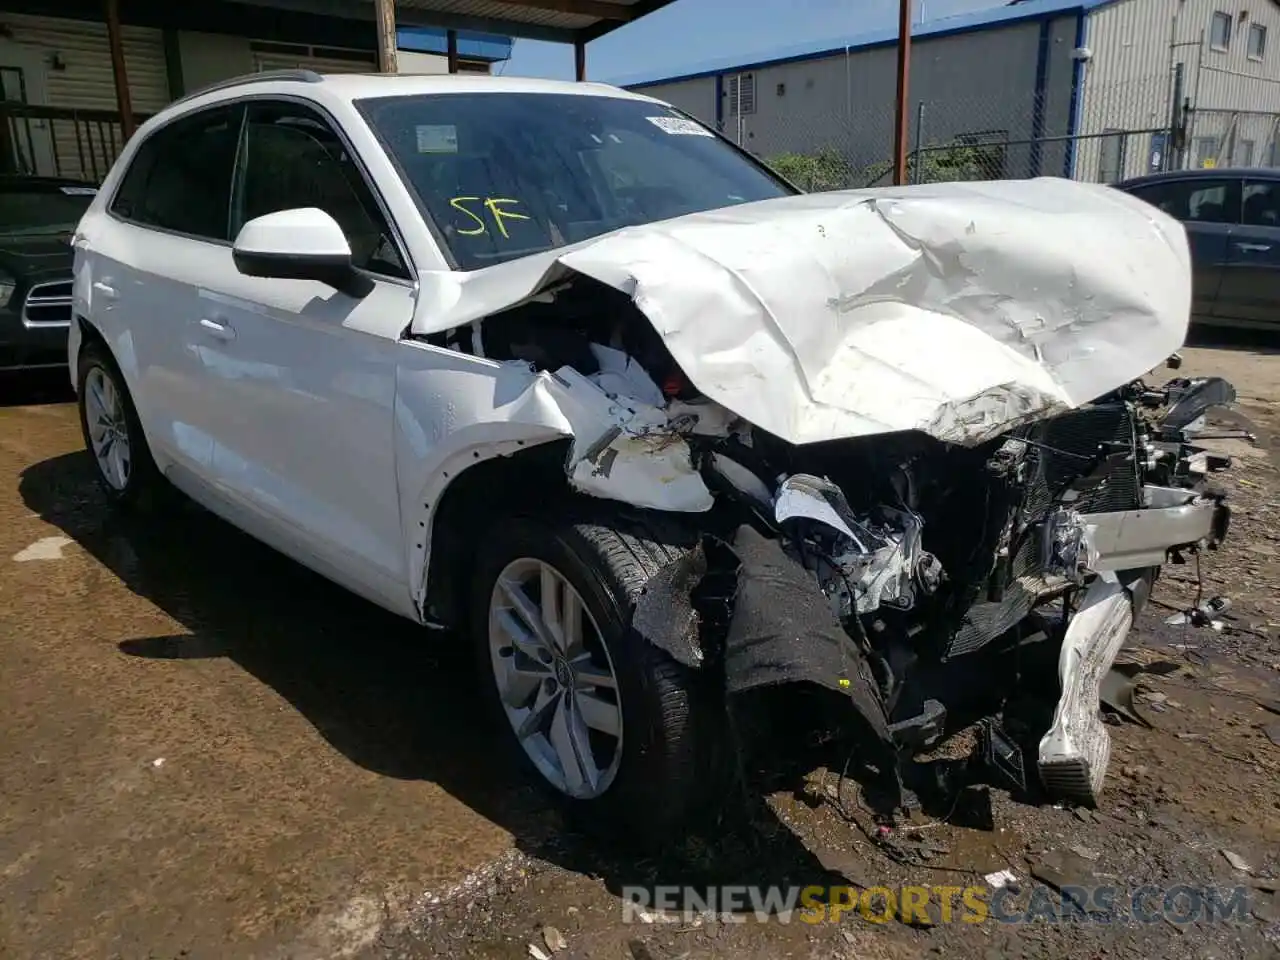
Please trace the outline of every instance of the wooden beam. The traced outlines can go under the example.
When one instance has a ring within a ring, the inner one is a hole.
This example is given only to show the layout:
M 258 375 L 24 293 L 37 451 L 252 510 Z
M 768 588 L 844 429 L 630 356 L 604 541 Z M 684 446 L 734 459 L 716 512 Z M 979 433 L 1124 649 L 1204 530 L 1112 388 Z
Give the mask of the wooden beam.
M 378 65 L 380 73 L 393 74 L 398 73 L 396 20 L 394 0 L 375 0 L 378 47 Z
M 121 118 L 123 137 L 127 141 L 135 131 L 136 125 L 132 109 L 130 92 L 122 41 L 118 0 L 106 0 L 106 21 L 118 110 Z
M 581 82 L 586 80 L 586 43 L 582 40 L 578 40 L 574 42 L 575 64 L 575 75 L 576 81 Z
M 456 30 L 451 29 L 447 31 L 447 61 L 449 74 L 455 74 L 459 72 L 458 35 Z
M 606 2 L 602 0 L 501 0 L 505 5 L 585 16 L 603 20 L 627 22 L 636 18 L 635 10 L 629 5 Z

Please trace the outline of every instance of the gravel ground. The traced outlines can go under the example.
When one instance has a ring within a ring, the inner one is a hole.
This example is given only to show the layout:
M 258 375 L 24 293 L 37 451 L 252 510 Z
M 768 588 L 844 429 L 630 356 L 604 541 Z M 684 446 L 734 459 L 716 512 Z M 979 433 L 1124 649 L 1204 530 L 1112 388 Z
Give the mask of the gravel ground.
M 1234 603 L 1222 632 L 1163 623 L 1197 596 L 1194 566 L 1168 567 L 1126 660 L 1137 665 L 1135 708 L 1149 724 L 1116 724 L 1109 786 L 1097 812 L 1036 805 L 999 787 L 971 789 L 953 811 L 933 811 L 881 837 L 838 772 L 807 764 L 808 748 L 762 764 L 713 835 L 683 838 L 654 861 L 611 855 L 571 832 L 534 792 L 513 780 L 475 714 L 463 657 L 320 580 L 207 516 L 190 510 L 158 530 L 112 519 L 95 491 L 66 392 L 55 382 L 11 383 L 0 431 L 0 751 L 0 957 L 531 958 L 861 957 L 1280 957 L 1280 779 L 1280 507 L 1276 436 L 1280 433 L 1280 357 L 1263 345 L 1187 348 L 1185 373 L 1219 373 L 1236 382 L 1259 443 L 1230 442 L 1236 465 L 1224 478 L 1235 508 L 1231 541 L 1203 564 L 1205 595 L 1228 594 Z M 1005 913 L 1032 912 L 1032 922 L 968 922 L 960 895 L 948 920 L 936 894 L 923 914 L 848 911 L 838 922 L 624 913 L 625 888 L 661 884 L 977 888 L 994 905 L 985 876 L 1007 868 L 1017 879 L 998 899 Z M 1064 907 L 1053 883 L 1115 892 L 1118 914 Z M 1214 919 L 1187 888 L 1217 891 L 1233 915 Z M 1146 923 L 1127 909 L 1139 889 Z

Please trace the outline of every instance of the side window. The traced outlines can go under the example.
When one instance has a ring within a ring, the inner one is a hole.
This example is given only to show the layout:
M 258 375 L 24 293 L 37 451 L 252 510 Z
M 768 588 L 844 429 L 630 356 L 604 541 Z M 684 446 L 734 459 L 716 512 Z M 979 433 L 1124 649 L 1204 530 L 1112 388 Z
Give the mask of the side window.
M 1157 183 L 1132 189 L 1133 194 L 1180 221 L 1204 223 L 1237 223 L 1240 206 L 1239 181 L 1217 180 L 1183 180 Z
M 1280 227 L 1280 182 L 1256 181 L 1246 181 L 1244 186 L 1242 222 L 1246 225 L 1272 227 Z
M 140 146 L 113 199 L 110 212 L 137 224 L 178 232 L 198 238 L 221 241 L 228 241 L 228 215 L 233 170 L 242 112 L 240 106 L 226 106 L 178 119 L 149 136 Z
M 324 210 L 342 227 L 352 251 L 355 266 L 378 273 L 407 278 L 407 270 L 392 238 L 392 234 L 357 163 L 323 116 L 295 103 L 250 102 L 238 174 L 232 224 L 233 236 L 246 221 L 277 211 L 311 206 Z

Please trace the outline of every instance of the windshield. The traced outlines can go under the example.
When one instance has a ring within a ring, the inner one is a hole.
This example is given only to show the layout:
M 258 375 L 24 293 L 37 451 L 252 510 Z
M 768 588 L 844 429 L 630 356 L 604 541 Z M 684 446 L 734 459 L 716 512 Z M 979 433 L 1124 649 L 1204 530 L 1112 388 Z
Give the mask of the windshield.
M 95 188 L 84 186 L 39 184 L 35 185 L 6 185 L 0 188 L 0 237 L 55 235 L 73 232 L 93 199 Z
M 667 107 L 644 101 L 609 97 L 542 93 L 467 93 L 367 99 L 357 105 L 395 161 L 427 218 L 435 225 L 460 269 L 473 269 L 590 238 L 622 227 L 789 194 L 794 191 L 708 130 Z

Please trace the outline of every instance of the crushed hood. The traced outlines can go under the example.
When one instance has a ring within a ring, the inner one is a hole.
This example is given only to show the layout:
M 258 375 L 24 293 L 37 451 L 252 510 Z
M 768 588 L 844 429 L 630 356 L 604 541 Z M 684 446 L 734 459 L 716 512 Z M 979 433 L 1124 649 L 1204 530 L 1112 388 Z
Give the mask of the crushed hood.
M 465 325 L 530 299 L 576 271 L 627 293 L 655 328 L 688 378 L 702 393 L 758 427 L 795 444 L 918 429 L 945 441 L 974 445 L 1023 423 L 1089 402 L 1151 370 L 1183 344 L 1189 320 L 1192 271 L 1185 233 L 1180 223 L 1134 197 L 1110 188 L 1051 178 L 1031 180 L 932 185 L 812 194 L 747 204 L 616 231 L 589 241 L 468 273 L 423 274 L 422 298 L 412 332 L 426 335 Z

